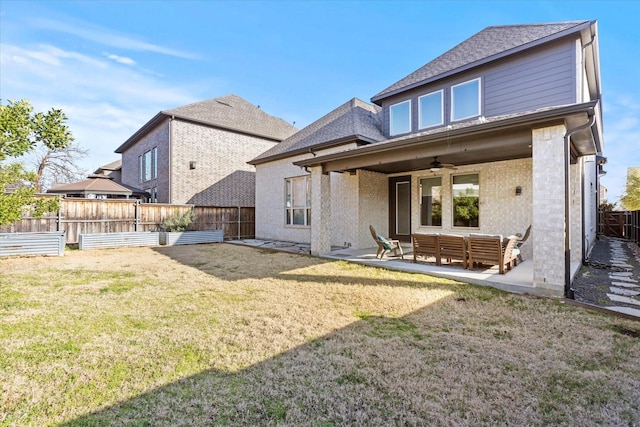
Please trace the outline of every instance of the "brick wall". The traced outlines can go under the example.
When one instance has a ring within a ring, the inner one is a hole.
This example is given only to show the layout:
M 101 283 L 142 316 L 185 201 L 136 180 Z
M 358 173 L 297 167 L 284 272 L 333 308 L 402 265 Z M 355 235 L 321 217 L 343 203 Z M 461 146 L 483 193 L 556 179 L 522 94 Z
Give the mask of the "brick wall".
M 157 202 L 162 203 L 170 203 L 169 186 L 169 119 L 167 118 L 143 137 L 134 145 L 125 151 L 122 155 L 122 183 L 141 189 L 147 190 L 157 186 Z M 158 147 L 158 175 L 156 179 L 151 180 L 141 183 L 139 181 L 138 156 L 142 155 L 154 147 Z
M 275 142 L 260 138 L 183 121 L 175 119 L 172 124 L 172 145 L 171 166 L 173 179 L 171 191 L 171 203 L 187 203 L 202 206 L 237 206 L 250 207 L 255 205 L 255 168 L 247 162 L 275 145 Z M 195 169 L 191 169 L 190 162 L 195 162 Z

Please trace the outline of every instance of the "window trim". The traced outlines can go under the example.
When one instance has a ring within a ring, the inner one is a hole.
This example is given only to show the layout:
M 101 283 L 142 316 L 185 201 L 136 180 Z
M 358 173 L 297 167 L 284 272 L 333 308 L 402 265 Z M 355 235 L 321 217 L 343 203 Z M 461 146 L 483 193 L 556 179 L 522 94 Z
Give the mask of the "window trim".
M 444 123 L 444 89 L 440 89 L 420 96 L 418 98 L 418 123 L 419 129 L 424 129 L 438 126 L 442 126 Z M 426 125 L 422 125 L 422 111 L 421 102 L 422 98 L 425 98 L 440 93 L 440 122 L 438 123 Z
M 480 210 L 480 183 L 481 177 L 479 172 L 468 172 L 466 173 L 462 173 L 452 174 L 450 183 L 451 187 L 451 225 L 452 229 L 471 229 L 476 230 L 480 228 L 481 213 Z M 478 224 L 477 226 L 455 226 L 455 206 L 454 202 L 456 197 L 454 191 L 454 178 L 460 176 L 467 176 L 469 175 L 477 175 L 478 179 L 478 197 L 477 195 L 478 203 L 478 216 L 477 220 Z
M 311 214 L 311 175 L 298 175 L 300 176 L 286 177 L 284 180 L 284 227 L 301 228 L 311 228 Z M 293 201 L 295 197 L 294 194 L 294 180 L 303 178 L 304 180 L 305 195 L 304 193 L 305 207 L 298 206 L 294 206 Z M 294 224 L 294 210 L 303 210 L 303 224 Z M 291 206 L 286 206 L 289 200 L 287 190 L 289 184 L 291 189 Z M 288 222 L 289 218 L 291 222 Z
M 410 133 L 412 130 L 412 106 L 411 99 L 407 99 L 407 100 L 396 103 L 389 106 L 389 132 L 390 136 L 394 136 L 399 135 Z M 392 123 L 393 125 L 393 108 L 403 104 L 408 104 L 408 130 L 394 133 Z
M 451 86 L 450 90 L 451 96 L 450 121 L 455 122 L 465 120 L 482 115 L 481 102 L 481 89 L 482 85 L 480 76 L 477 78 L 473 79 L 460 83 Z M 477 97 L 478 101 L 477 110 L 477 114 L 472 115 L 463 117 L 455 118 L 455 103 L 454 88 L 475 82 L 476 80 L 478 83 L 478 90 Z

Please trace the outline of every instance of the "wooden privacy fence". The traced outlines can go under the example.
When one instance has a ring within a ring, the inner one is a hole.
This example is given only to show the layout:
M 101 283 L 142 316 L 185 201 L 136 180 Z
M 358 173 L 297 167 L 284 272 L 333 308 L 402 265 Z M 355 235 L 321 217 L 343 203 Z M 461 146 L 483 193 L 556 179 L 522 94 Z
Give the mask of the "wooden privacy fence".
M 599 211 L 599 218 L 600 232 L 606 236 L 622 238 L 628 239 L 633 241 L 637 244 L 640 244 L 640 211 L 617 211 L 605 212 Z
M 175 214 L 181 215 L 193 209 L 195 216 L 191 229 L 201 231 L 223 229 L 225 239 L 255 238 L 255 207 L 213 207 L 186 205 L 146 204 L 133 200 L 61 199 L 59 212 L 46 214 L 40 219 L 26 215 L 19 221 L 9 226 L 0 226 L 0 232 L 33 232 L 66 231 L 66 243 L 78 243 L 78 234 L 87 234 L 144 231 L 158 231 L 164 219 Z

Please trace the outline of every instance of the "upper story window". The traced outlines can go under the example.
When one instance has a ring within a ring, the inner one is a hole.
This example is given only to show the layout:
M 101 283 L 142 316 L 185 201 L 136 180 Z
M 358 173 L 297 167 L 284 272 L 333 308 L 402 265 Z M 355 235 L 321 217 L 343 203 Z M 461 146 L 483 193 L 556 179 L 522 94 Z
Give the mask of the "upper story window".
M 141 183 L 153 179 L 157 178 L 157 147 L 154 147 L 153 149 L 146 152 L 138 157 L 138 181 Z
M 419 128 L 422 129 L 443 124 L 443 91 L 441 90 L 420 97 L 418 98 L 419 116 Z
M 390 135 L 396 135 L 411 132 L 411 101 L 408 100 L 397 104 L 391 105 L 389 109 L 390 113 Z
M 474 117 L 480 115 L 480 78 L 456 85 L 451 87 L 451 120 L 454 121 Z

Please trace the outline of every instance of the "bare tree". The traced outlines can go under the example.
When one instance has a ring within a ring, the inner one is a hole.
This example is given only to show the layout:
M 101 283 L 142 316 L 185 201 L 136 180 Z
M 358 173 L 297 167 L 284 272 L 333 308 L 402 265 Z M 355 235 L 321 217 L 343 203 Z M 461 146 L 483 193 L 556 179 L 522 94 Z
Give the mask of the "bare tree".
M 49 188 L 56 183 L 69 183 L 84 179 L 88 175 L 87 171 L 78 165 L 78 161 L 88 156 L 89 150 L 81 148 L 78 144 L 73 143 L 63 148 L 50 149 L 45 147 L 39 147 L 34 150 L 28 156 L 28 161 L 32 166 L 36 174 L 36 182 L 35 184 L 36 192 L 42 192 Z

